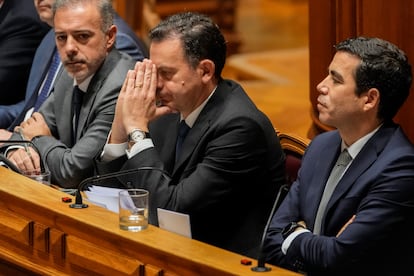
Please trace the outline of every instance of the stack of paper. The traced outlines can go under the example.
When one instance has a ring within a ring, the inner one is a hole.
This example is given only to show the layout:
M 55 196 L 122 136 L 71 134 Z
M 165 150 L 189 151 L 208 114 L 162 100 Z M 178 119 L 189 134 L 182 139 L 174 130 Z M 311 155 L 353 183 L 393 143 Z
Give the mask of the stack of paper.
M 87 197 L 88 201 L 94 204 L 99 205 L 111 211 L 118 213 L 119 211 L 118 201 L 119 197 L 119 192 L 123 190 L 121 189 L 115 188 L 111 188 L 99 186 L 91 186 L 90 188 L 89 186 L 89 191 L 84 191 Z

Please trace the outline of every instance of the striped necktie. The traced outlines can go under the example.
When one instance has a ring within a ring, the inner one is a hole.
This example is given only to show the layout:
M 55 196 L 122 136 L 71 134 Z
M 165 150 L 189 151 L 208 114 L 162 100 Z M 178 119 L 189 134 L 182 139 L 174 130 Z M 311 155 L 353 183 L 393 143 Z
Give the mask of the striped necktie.
M 38 96 L 34 106 L 34 111 L 38 111 L 38 110 L 42 104 L 47 98 L 53 86 L 53 80 L 54 78 L 60 63 L 60 58 L 56 49 L 55 48 L 54 54 L 51 61 L 47 75 L 42 88 Z

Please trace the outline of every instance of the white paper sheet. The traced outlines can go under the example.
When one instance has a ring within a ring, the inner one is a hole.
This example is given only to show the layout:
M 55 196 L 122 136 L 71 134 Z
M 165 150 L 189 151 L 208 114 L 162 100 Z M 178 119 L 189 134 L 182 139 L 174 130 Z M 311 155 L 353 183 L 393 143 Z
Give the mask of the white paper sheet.
M 190 219 L 189 215 L 176 212 L 159 208 L 157 208 L 158 222 L 160 228 L 163 229 L 191 238 L 192 237 L 191 232 Z

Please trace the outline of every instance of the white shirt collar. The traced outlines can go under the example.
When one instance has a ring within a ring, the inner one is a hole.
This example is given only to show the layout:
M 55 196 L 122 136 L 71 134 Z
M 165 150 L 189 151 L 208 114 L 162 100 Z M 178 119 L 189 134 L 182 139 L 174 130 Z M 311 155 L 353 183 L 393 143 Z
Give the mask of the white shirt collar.
M 83 81 L 82 83 L 78 84 L 77 83 L 75 78 L 74 81 L 74 86 L 78 85 L 79 89 L 84 92 L 86 92 L 90 83 L 91 79 L 92 79 L 93 75 L 90 76 Z
M 205 101 L 201 104 L 193 111 L 189 114 L 185 120 L 186 124 L 191 128 L 192 128 L 196 120 L 201 112 L 205 106 L 216 90 L 217 86 L 216 86 Z M 180 122 L 183 118 L 181 114 L 181 118 Z
M 345 144 L 343 140 L 342 141 L 341 148 L 341 152 L 345 149 L 347 149 L 352 159 L 356 159 L 355 158 L 361 150 L 366 143 L 379 129 L 382 125 L 382 124 L 375 129 L 369 133 L 359 139 L 350 146 L 348 148 Z

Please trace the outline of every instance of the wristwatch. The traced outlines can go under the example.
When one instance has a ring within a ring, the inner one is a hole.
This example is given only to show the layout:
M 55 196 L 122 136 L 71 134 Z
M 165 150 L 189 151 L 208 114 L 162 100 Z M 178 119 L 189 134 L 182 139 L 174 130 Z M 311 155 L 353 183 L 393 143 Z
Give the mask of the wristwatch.
M 150 138 L 150 134 L 149 133 L 144 131 L 140 129 L 133 129 L 128 135 L 128 145 L 130 149 L 135 143 L 136 143 L 144 139 L 149 138 Z
M 282 234 L 283 239 L 285 239 L 291 234 L 299 227 L 306 229 L 303 225 L 296 222 L 291 222 L 285 227 L 283 229 L 281 234 Z

